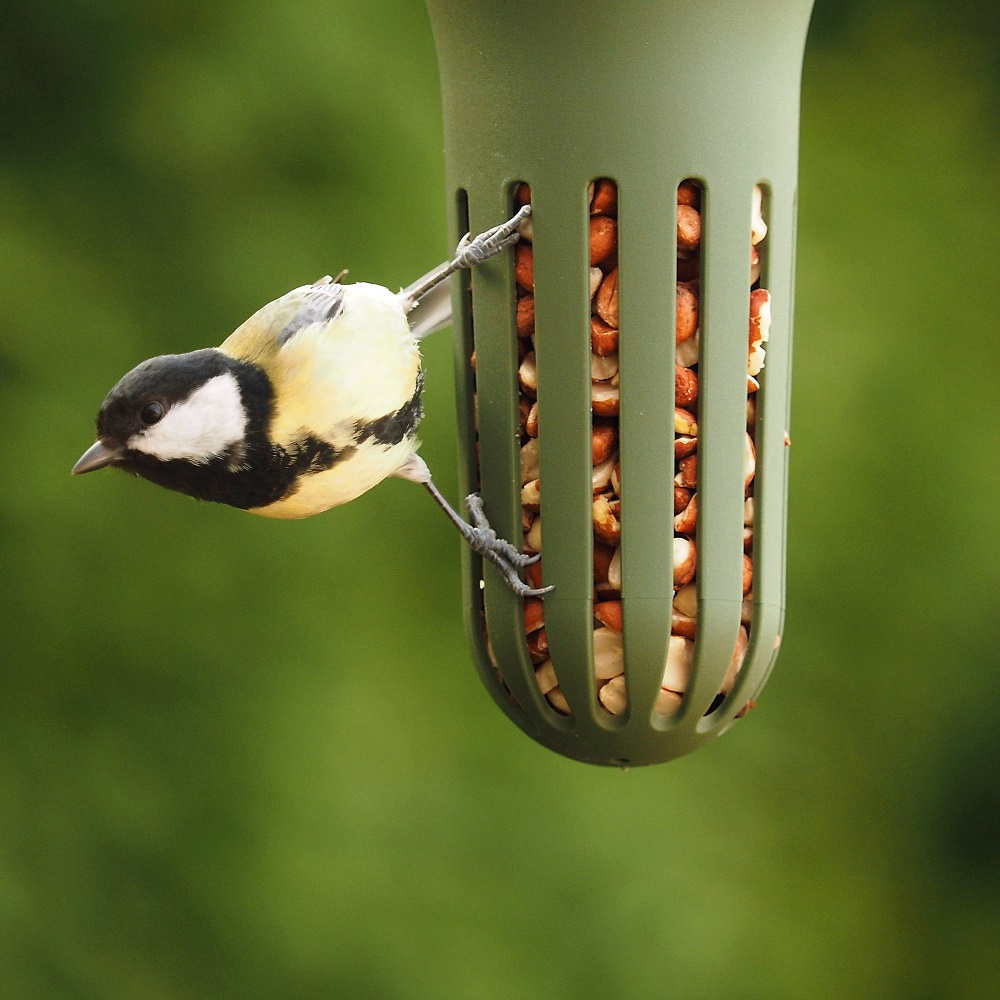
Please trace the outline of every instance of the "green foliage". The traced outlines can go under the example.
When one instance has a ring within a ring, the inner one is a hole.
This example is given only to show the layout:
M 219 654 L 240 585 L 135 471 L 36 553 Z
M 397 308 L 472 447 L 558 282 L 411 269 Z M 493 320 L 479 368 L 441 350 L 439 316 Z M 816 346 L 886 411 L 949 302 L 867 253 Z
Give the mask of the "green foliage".
M 264 300 L 327 271 L 402 287 L 446 252 L 440 117 L 432 41 L 423 4 L 74 3 L 58 6 L 4 3 L 0 33 L 0 407 L 6 472 L 0 498 L 0 994 L 30 1000 L 232 998 L 895 997 L 994 997 L 998 989 L 1000 794 L 993 698 L 999 666 L 1000 366 L 996 346 L 999 187 L 993 6 L 916 4 L 894 13 L 855 3 L 836 33 L 819 21 L 805 65 L 787 637 L 761 707 L 716 745 L 670 765 L 622 774 L 572 764 L 536 747 L 502 717 L 479 686 L 464 650 L 458 596 L 458 538 L 421 492 L 399 481 L 309 523 L 274 523 L 194 503 L 110 473 L 70 481 L 68 469 L 91 440 L 91 418 L 110 383 L 145 356 L 215 344 Z M 436 338 L 425 346 L 429 370 L 424 453 L 442 485 L 455 481 L 450 345 Z

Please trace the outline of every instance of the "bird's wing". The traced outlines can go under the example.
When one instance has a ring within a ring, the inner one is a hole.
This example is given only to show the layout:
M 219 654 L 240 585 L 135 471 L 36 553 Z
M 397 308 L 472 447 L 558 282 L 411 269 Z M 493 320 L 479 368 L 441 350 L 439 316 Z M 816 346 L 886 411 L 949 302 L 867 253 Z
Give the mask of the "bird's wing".
M 327 276 L 312 285 L 303 287 L 287 294 L 278 300 L 276 304 L 288 300 L 289 314 L 286 321 L 277 336 L 277 346 L 282 347 L 301 330 L 314 324 L 333 322 L 343 311 L 344 287 Z
M 302 331 L 320 324 L 328 324 L 340 316 L 344 307 L 344 287 L 327 275 L 314 283 L 291 290 L 261 308 L 243 323 L 221 346 L 223 350 L 236 357 L 261 363 L 272 356 Z

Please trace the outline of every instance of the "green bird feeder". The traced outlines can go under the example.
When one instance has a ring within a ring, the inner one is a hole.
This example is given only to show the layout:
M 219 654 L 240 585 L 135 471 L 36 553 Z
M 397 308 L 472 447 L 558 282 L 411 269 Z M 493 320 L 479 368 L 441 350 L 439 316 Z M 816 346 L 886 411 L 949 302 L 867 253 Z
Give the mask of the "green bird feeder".
M 540 552 L 540 583 L 555 588 L 541 600 L 518 598 L 478 556 L 464 555 L 464 601 L 468 635 L 480 677 L 501 710 L 538 743 L 575 760 L 622 767 L 662 762 L 690 752 L 721 735 L 754 704 L 775 662 L 783 625 L 788 436 L 800 77 L 812 0 L 649 2 L 628 0 L 428 0 L 441 73 L 450 226 L 455 240 L 506 220 L 530 196 L 531 228 L 517 248 L 453 280 L 462 492 L 480 492 L 498 534 Z M 754 314 L 765 291 L 771 319 L 754 361 Z M 675 400 L 682 378 L 698 386 L 696 399 Z M 697 309 L 682 314 L 681 297 L 691 293 Z M 612 444 L 609 454 L 598 456 L 598 439 Z

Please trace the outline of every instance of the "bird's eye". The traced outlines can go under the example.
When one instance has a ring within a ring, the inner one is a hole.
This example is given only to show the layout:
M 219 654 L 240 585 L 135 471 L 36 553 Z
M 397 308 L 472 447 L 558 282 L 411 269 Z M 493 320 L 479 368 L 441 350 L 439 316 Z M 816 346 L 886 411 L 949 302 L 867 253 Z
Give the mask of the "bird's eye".
M 159 422 L 163 417 L 165 413 L 165 408 L 159 401 L 152 401 L 144 406 L 140 413 L 140 419 L 147 425 L 153 425 Z

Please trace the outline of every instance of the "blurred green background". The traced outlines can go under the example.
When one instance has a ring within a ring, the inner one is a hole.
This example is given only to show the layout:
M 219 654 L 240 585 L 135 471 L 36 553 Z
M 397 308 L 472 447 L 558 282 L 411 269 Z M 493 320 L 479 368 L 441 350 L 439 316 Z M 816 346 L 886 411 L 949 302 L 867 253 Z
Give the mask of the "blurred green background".
M 396 998 L 759 997 L 985 998 L 1000 995 L 1000 760 L 996 716 L 1000 646 L 1000 339 L 999 14 L 990 2 L 818 2 L 804 77 L 787 632 L 782 654 L 759 709 L 722 740 L 684 760 L 624 774 L 568 762 L 536 746 L 505 719 L 479 685 L 466 654 L 460 620 L 458 538 L 413 485 L 391 481 L 349 506 L 300 524 L 253 519 L 110 474 L 70 480 L 68 469 L 92 439 L 93 415 L 110 384 L 144 357 L 216 344 L 258 305 L 293 286 L 349 265 L 353 278 L 402 287 L 447 252 L 439 98 L 429 21 L 420 0 L 285 4 L 5 0 L 0 10 L 0 416 L 3 446 L 0 674 L 0 996 L 15 998 Z M 447 493 L 455 495 L 451 347 L 443 334 L 425 343 L 428 374 L 424 454 Z

